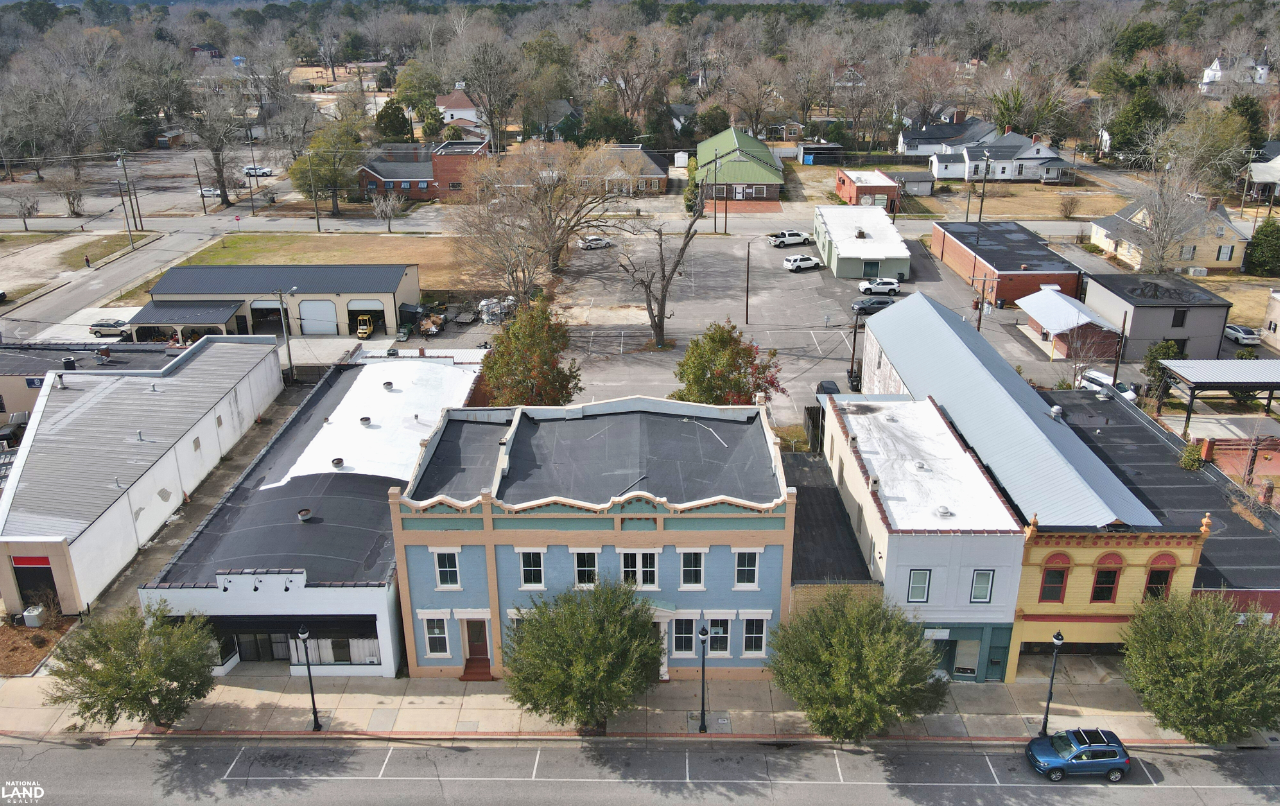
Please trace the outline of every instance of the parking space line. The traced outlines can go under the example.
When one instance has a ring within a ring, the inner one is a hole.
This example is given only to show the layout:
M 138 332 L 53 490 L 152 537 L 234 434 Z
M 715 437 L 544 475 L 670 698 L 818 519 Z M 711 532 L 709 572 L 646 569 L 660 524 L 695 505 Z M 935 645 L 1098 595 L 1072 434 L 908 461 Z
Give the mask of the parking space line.
M 987 764 L 995 782 L 998 786 L 1001 783 L 994 769 L 994 767 L 988 755 L 984 753 L 983 756 Z
M 1141 758 L 1137 759 L 1139 766 L 1143 769 L 1144 773 L 1150 782 L 1152 786 L 1158 786 L 1146 765 Z
M 228 778 L 232 770 L 236 764 L 243 753 L 244 747 L 242 746 L 233 760 L 223 777 L 224 780 Z
M 531 780 L 536 780 L 538 766 L 540 761 L 540 755 L 541 751 L 539 748 L 535 756 L 535 761 L 532 772 L 531 776 Z
M 379 773 L 378 778 L 382 778 L 390 758 L 394 749 L 393 747 L 389 747 L 388 752 L 385 758 L 382 766 Z
M 840 783 L 844 783 L 844 779 L 839 760 L 838 754 L 838 750 L 833 748 L 833 757 L 834 757 L 838 775 Z
M 852 346 L 850 343 L 848 338 L 843 331 L 838 331 L 841 336 L 844 340 L 846 344 L 846 347 L 852 351 Z
M 685 763 L 686 771 L 685 782 L 688 783 L 690 782 L 690 769 L 689 752 L 690 751 L 686 750 L 685 757 L 686 765 Z
M 821 347 L 816 338 L 814 331 L 810 330 L 809 332 L 817 350 L 820 356 L 824 355 L 822 351 Z

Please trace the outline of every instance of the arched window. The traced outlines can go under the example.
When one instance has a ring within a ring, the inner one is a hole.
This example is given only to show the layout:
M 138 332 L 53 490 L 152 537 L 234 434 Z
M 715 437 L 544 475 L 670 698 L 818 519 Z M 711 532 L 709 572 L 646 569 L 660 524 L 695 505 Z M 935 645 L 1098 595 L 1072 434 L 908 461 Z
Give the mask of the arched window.
M 1119 553 L 1112 552 L 1099 557 L 1095 564 L 1095 577 L 1090 599 L 1090 603 L 1115 603 L 1117 594 L 1119 575 L 1124 563 L 1123 557 Z
M 1167 597 L 1173 573 L 1177 570 L 1178 560 L 1173 554 L 1166 552 L 1157 555 L 1150 561 L 1144 593 L 1144 598 L 1150 598 L 1154 597 L 1163 598 Z
M 1066 582 L 1071 563 L 1070 556 L 1060 552 L 1051 555 L 1044 560 L 1039 600 L 1041 602 L 1054 602 L 1059 603 L 1064 600 Z

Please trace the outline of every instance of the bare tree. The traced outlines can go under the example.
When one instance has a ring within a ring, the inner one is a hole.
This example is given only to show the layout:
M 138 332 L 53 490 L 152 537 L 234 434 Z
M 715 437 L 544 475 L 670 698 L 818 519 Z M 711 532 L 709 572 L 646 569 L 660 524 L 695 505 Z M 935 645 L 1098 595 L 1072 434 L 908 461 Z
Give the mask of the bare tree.
M 1076 326 L 1062 335 L 1067 347 L 1067 359 L 1071 362 L 1072 372 L 1071 382 L 1072 388 L 1079 388 L 1084 373 L 1097 364 L 1114 359 L 1119 346 L 1119 334 L 1091 323 L 1085 315 L 1081 312 Z
M 83 196 L 84 184 L 80 181 L 76 171 L 68 169 L 60 169 L 50 173 L 49 184 L 53 192 L 61 198 L 66 207 L 68 217 L 80 217 L 83 213 Z
M 1176 260 L 1181 247 L 1195 223 L 1202 218 L 1203 201 L 1196 200 L 1193 195 L 1194 181 L 1185 170 L 1175 165 L 1158 168 L 1147 189 L 1138 199 L 1140 208 L 1130 219 L 1137 225 L 1136 244 L 1141 251 L 1141 259 L 1138 270 L 1145 273 L 1158 273 L 1167 271 L 1170 263 Z
M 4 195 L 14 202 L 18 216 L 22 219 L 24 231 L 29 231 L 27 219 L 35 217 L 39 213 L 40 202 L 39 195 L 35 189 L 24 185 L 18 185 L 5 191 Z
M 832 88 L 833 75 L 837 62 L 835 55 L 836 47 L 829 36 L 821 35 L 811 30 L 794 30 L 787 47 L 790 56 L 786 66 L 785 92 L 789 103 L 802 124 L 807 124 L 813 107 L 823 101 L 829 101 Z
M 1075 216 L 1079 209 L 1080 205 L 1080 200 L 1079 196 L 1063 194 L 1059 200 L 1059 210 L 1063 218 L 1070 220 Z
M 323 65 L 330 70 L 332 82 L 336 83 L 336 65 L 342 61 L 343 46 L 341 40 L 347 26 L 335 16 L 330 15 L 321 22 L 315 34 L 317 53 Z
M 488 128 L 492 145 L 496 152 L 501 152 L 501 136 L 503 127 L 515 104 L 518 86 L 518 58 L 515 50 L 506 41 L 481 41 L 472 46 L 467 56 L 465 67 L 466 85 L 464 91 L 475 106 L 482 123 Z
M 218 188 L 221 203 L 228 207 L 231 203 L 228 190 L 229 180 L 234 170 L 239 146 L 244 137 L 244 122 L 238 111 L 230 106 L 238 100 L 219 92 L 207 90 L 196 92 L 195 102 L 196 110 L 188 119 L 188 124 L 199 139 L 201 146 L 210 152 L 205 162 L 212 175 L 214 186 Z
M 620 35 L 602 35 L 590 44 L 583 55 L 583 66 L 588 80 L 605 82 L 617 100 L 619 110 L 633 120 L 639 120 L 652 94 L 665 84 L 669 68 L 667 53 L 669 35 L 663 27 L 655 25 L 637 32 L 630 32 Z
M 535 289 L 545 285 L 550 277 L 545 252 L 527 232 L 526 211 L 520 208 L 520 198 L 516 196 L 499 196 L 484 204 L 473 204 L 458 206 L 457 228 L 468 235 L 459 241 L 459 251 L 466 265 L 477 267 L 483 276 L 500 286 L 523 303 L 531 299 Z
M 396 192 L 374 194 L 372 198 L 372 206 L 376 218 L 386 221 L 388 234 L 392 232 L 391 225 L 394 218 L 403 207 L 406 200 L 405 196 Z
M 730 67 L 728 74 L 728 92 L 730 104 L 737 113 L 741 123 L 757 138 L 765 137 L 765 125 L 768 114 L 773 108 L 778 98 L 777 88 L 782 84 L 782 68 L 774 59 L 764 56 L 758 56 L 747 63 Z
M 705 202 L 705 189 L 700 189 L 693 208 L 695 212 L 689 217 L 682 232 L 666 233 L 667 222 L 647 222 L 633 226 L 632 231 L 637 235 L 649 236 L 635 245 L 651 253 L 637 259 L 631 252 L 624 252 L 619 261 L 620 268 L 630 279 L 634 288 L 639 288 L 644 295 L 646 309 L 655 348 L 665 348 L 665 323 L 675 312 L 668 312 L 668 300 L 671 286 L 675 279 L 683 274 L 682 269 L 688 248 L 697 234 L 696 226 Z
M 905 89 L 909 94 L 918 124 L 930 123 L 933 107 L 946 100 L 954 91 L 957 85 L 956 71 L 953 63 L 946 59 L 936 56 L 918 56 L 910 59 L 905 78 Z

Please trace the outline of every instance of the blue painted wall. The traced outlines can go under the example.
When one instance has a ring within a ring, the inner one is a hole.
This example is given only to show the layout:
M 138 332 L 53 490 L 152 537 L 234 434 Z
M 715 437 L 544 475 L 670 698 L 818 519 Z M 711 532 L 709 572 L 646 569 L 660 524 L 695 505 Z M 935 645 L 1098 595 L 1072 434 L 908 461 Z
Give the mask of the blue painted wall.
M 412 620 L 419 666 L 460 666 L 464 663 L 459 622 L 453 618 L 446 619 L 450 657 L 427 655 L 423 622 L 415 616 L 418 609 L 481 609 L 490 607 L 487 574 L 487 566 L 484 547 L 463 545 L 458 560 L 459 579 L 462 590 L 436 590 L 436 571 L 434 555 L 424 546 L 406 546 L 405 550 Z

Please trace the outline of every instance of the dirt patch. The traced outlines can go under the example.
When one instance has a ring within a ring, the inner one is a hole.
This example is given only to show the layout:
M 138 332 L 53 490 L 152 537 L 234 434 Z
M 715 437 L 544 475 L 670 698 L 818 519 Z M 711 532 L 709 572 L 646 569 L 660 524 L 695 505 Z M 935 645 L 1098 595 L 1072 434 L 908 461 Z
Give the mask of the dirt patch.
M 0 259 L 21 249 L 51 240 L 58 236 L 54 233 L 5 233 L 0 235 Z
M 38 288 L 72 271 L 84 269 L 83 258 L 87 253 L 93 261 L 129 245 L 127 234 L 103 236 L 86 233 L 66 233 L 57 235 L 37 234 L 31 239 L 16 240 L 16 235 L 4 235 L 4 243 L 0 244 L 0 288 L 4 288 L 12 299 L 16 299 L 14 289 L 26 288 L 31 289 Z M 12 241 L 14 247 L 6 252 L 1 249 Z
M 108 256 L 129 246 L 130 238 L 128 233 L 114 235 L 102 236 L 85 243 L 78 244 L 75 249 L 68 249 L 62 253 L 61 259 L 63 267 L 68 270 L 76 270 L 84 267 L 84 258 L 87 256 L 91 262 L 95 263 Z M 134 236 L 139 239 L 144 236 Z
M 462 268 L 457 255 L 457 238 L 401 235 L 344 234 L 340 235 L 269 234 L 232 234 L 193 255 L 185 265 L 274 264 L 418 264 L 419 287 L 433 289 L 464 288 L 474 283 L 479 273 Z
M 1271 285 L 1266 278 L 1260 278 L 1247 275 L 1230 275 L 1207 278 L 1188 277 L 1194 282 L 1211 292 L 1225 298 L 1233 304 L 1229 316 L 1229 322 L 1256 328 L 1263 326 Z
M 63 617 L 58 624 L 50 624 L 42 628 L 31 628 L 6 624 L 0 625 L 0 676 L 13 676 L 30 674 L 50 653 L 58 642 L 75 623 L 77 619 L 73 617 Z

